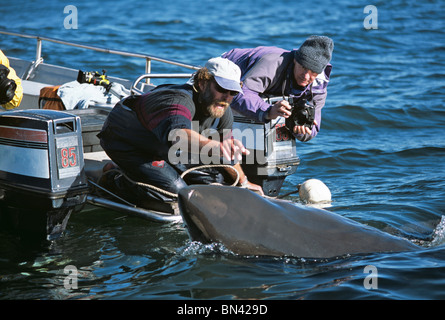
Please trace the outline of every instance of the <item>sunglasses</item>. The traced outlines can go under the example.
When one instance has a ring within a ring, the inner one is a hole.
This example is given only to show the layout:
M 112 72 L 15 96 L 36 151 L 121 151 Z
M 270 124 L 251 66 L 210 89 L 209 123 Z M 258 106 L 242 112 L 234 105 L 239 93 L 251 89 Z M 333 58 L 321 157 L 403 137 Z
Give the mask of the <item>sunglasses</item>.
M 232 97 L 235 97 L 240 92 L 236 91 L 227 90 L 221 87 L 216 81 L 217 80 L 213 80 L 214 86 L 217 92 L 222 93 L 220 94 L 225 94 L 229 93 Z

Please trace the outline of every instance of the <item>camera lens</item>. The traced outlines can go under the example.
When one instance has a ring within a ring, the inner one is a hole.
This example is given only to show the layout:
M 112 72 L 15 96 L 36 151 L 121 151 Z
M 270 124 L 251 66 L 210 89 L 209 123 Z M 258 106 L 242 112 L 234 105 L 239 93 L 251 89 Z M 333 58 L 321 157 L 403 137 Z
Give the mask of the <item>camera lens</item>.
M 11 81 L 11 82 L 8 86 L 6 90 L 6 94 L 5 92 L 6 97 L 10 97 L 11 99 L 11 101 L 14 96 L 16 88 L 16 83 L 13 81 Z
M 12 100 L 14 96 L 16 88 L 16 82 L 10 79 L 8 79 L 4 81 L 1 81 L 0 86 L 0 103 L 4 104 Z

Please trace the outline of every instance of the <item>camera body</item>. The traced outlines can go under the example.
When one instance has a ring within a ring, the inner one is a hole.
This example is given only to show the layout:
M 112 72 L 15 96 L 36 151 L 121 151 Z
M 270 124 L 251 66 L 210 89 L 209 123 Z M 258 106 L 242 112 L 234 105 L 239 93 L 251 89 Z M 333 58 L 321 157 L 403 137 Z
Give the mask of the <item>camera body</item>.
M 292 97 L 289 97 L 289 103 L 292 108 L 292 112 L 291 116 L 287 118 L 285 123 L 287 128 L 292 132 L 295 126 L 305 126 L 311 129 L 313 125 L 315 117 L 315 106 L 311 103 L 304 99 L 297 100 Z
M 105 74 L 105 70 L 103 70 L 103 75 L 96 71 L 94 72 L 84 72 L 80 70 L 79 71 L 77 81 L 82 84 L 87 83 L 95 85 L 99 85 L 105 87 L 105 88 L 107 92 L 111 89 L 112 84 L 108 79 Z
M 6 66 L 0 64 L 0 104 L 5 104 L 12 100 L 14 97 L 17 86 L 15 81 L 7 77 L 10 71 Z

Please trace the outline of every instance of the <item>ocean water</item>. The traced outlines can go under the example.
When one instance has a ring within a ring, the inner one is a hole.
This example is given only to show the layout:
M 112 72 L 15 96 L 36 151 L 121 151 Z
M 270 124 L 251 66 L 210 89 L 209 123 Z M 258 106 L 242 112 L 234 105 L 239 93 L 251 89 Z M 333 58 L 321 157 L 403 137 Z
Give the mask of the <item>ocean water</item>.
M 0 233 L 0 300 L 126 299 L 137 300 L 271 300 L 366 299 L 401 300 L 445 298 L 445 249 L 444 245 L 445 181 L 445 2 L 440 0 L 422 1 L 373 1 L 374 11 L 364 11 L 369 2 L 344 0 L 322 2 L 281 0 L 207 1 L 196 0 L 90 1 L 12 1 L 1 5 L 0 29 L 49 37 L 114 49 L 144 53 L 197 65 L 232 48 L 272 45 L 289 49 L 296 48 L 311 34 L 327 35 L 334 39 L 333 71 L 320 134 L 310 142 L 296 144 L 301 163 L 296 173 L 286 179 L 282 193 L 295 190 L 297 185 L 310 178 L 320 179 L 331 189 L 333 201 L 330 211 L 418 243 L 424 247 L 415 252 L 359 255 L 351 255 L 330 259 L 308 260 L 288 257 L 278 258 L 236 256 L 218 244 L 207 245 L 192 242 L 181 224 L 164 225 L 143 221 L 106 210 L 87 210 L 72 216 L 64 236 L 51 243 L 26 243 L 7 234 Z M 144 61 L 43 43 L 44 62 L 87 70 L 106 69 L 109 75 L 133 79 L 144 72 Z M 7 55 L 32 60 L 35 56 L 35 40 L 0 35 L 0 47 Z M 78 271 L 77 288 L 65 288 L 66 266 L 74 266 Z M 67 29 L 65 23 L 70 13 L 63 13 L 66 5 L 76 6 L 77 29 Z M 177 69 L 153 62 L 153 72 L 177 72 Z M 363 21 L 373 12 L 378 15 L 367 24 Z M 298 196 L 292 194 L 288 199 L 298 202 Z M 375 272 L 370 274 L 366 266 L 371 266 Z

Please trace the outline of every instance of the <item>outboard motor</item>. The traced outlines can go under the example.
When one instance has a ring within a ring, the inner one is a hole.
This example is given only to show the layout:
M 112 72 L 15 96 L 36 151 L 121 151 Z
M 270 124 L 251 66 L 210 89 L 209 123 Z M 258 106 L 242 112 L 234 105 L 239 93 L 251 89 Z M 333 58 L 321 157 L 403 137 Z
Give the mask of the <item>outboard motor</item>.
M 246 118 L 234 112 L 233 136 L 242 142 L 245 147 L 250 151 L 250 155 L 246 156 L 243 160 L 242 167 L 251 182 L 255 183 L 262 186 L 265 195 L 273 197 L 277 196 L 281 188 L 286 177 L 296 172 L 297 168 L 300 163 L 300 159 L 296 152 L 296 143 L 286 127 L 284 118 L 279 118 L 264 124 Z
M 50 240 L 58 237 L 63 233 L 71 213 L 80 210 L 85 203 L 88 192 L 87 179 L 84 170 L 84 164 L 80 118 L 72 114 L 51 110 L 38 109 L 34 110 L 0 112 L 0 226 L 26 236 L 35 234 L 44 235 Z

